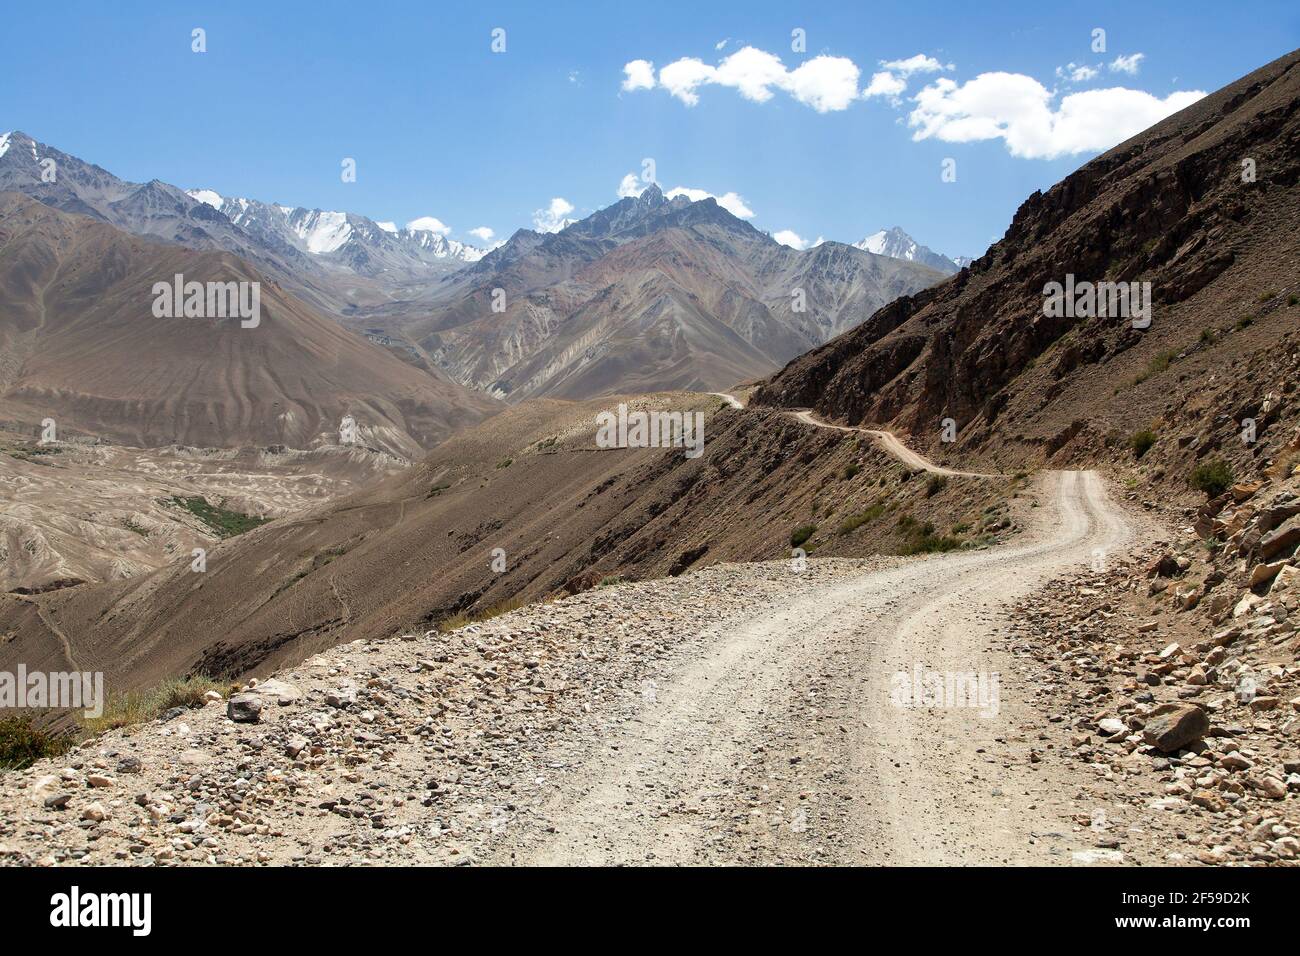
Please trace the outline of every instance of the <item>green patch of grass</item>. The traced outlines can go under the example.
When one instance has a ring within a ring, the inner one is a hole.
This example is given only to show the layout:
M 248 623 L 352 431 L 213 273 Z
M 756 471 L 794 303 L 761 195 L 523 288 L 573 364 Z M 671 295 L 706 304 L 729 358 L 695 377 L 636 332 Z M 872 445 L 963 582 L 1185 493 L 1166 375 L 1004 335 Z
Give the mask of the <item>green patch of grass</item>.
M 609 575 L 601 578 L 597 583 L 595 587 L 600 588 L 614 586 L 623 583 L 625 579 L 621 576 L 617 575 Z
M 804 544 L 817 530 L 817 525 L 810 524 L 799 527 L 792 532 L 790 536 L 790 545 L 793 547 L 798 547 Z
M 1203 328 L 1200 333 L 1199 340 L 1201 343 L 1206 344 L 1213 343 L 1216 339 L 1215 332 L 1209 328 Z
M 513 462 L 513 458 L 506 458 L 496 464 L 495 468 L 499 470 L 510 467 Z
M 209 527 L 221 538 L 234 537 L 267 523 L 270 519 L 238 512 L 210 504 L 205 498 L 198 496 L 183 498 L 173 496 L 169 502 L 188 511 Z
M 1129 446 L 1133 452 L 1136 458 L 1141 459 L 1154 445 L 1158 439 L 1155 433 L 1149 429 L 1143 429 L 1132 434 L 1129 439 Z
M 54 733 L 37 727 L 29 714 L 0 718 L 0 772 L 25 769 L 38 760 L 61 755 L 67 751 L 74 741 L 71 735 L 66 733 Z
M 843 521 L 837 530 L 838 535 L 847 535 L 861 526 L 877 519 L 886 511 L 886 505 L 882 503 L 876 503 L 861 512 L 851 515 Z
M 1193 488 L 1205 492 L 1209 498 L 1214 498 L 1224 493 L 1233 483 L 1235 479 L 1233 470 L 1231 465 L 1222 459 L 1216 459 L 1197 466 L 1189 478 L 1189 483 Z
M 845 467 L 843 473 L 843 479 L 848 481 L 861 472 L 861 467 L 857 464 L 850 464 Z
M 1257 300 L 1257 302 L 1261 304 L 1269 302 L 1276 297 L 1278 293 L 1275 291 L 1267 291 L 1260 294 Z

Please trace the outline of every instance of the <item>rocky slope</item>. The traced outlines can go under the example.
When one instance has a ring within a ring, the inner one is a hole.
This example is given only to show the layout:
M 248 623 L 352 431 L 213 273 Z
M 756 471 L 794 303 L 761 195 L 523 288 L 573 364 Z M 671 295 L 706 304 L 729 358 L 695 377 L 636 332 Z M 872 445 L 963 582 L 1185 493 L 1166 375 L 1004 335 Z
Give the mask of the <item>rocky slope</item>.
M 1148 473 L 1169 488 L 1182 490 L 1193 465 L 1220 455 L 1250 469 L 1271 459 L 1297 419 L 1294 405 L 1300 301 L 1300 208 L 1295 187 L 1300 175 L 1300 54 L 1290 54 L 1219 91 L 1093 160 L 1043 194 L 1032 195 L 1017 212 L 1006 236 L 970 267 L 941 285 L 890 304 L 851 332 L 798 358 L 759 390 L 754 401 L 781 406 L 810 406 L 833 420 L 891 424 L 924 448 L 939 448 L 944 418 L 958 427 L 953 453 L 1015 467 L 1024 464 L 1133 460 L 1127 443 L 1138 431 L 1151 430 L 1158 441 L 1143 460 Z M 1051 318 L 1044 313 L 1046 283 L 1076 281 L 1149 281 L 1154 302 L 1151 325 L 1144 330 L 1119 317 Z M 1257 420 L 1254 443 L 1240 441 L 1244 418 Z M 1254 181 L 1242 181 L 1245 160 L 1253 162 Z

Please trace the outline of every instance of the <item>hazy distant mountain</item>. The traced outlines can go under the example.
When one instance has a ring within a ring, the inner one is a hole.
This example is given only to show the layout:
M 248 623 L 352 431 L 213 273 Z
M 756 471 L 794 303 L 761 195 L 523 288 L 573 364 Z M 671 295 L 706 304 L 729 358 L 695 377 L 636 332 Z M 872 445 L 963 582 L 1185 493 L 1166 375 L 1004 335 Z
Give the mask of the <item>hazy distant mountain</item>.
M 899 227 L 895 227 L 876 232 L 853 244 L 857 248 L 880 255 L 919 263 L 947 274 L 953 274 L 974 260 L 967 257 L 950 258 L 921 245 Z
M 481 257 L 483 251 L 451 240 L 431 229 L 387 229 L 364 217 L 349 213 L 299 209 L 244 199 L 228 199 L 208 190 L 185 191 L 157 180 L 144 184 L 129 183 L 98 167 L 16 131 L 0 135 L 0 189 L 21 192 L 57 209 L 94 217 L 136 235 L 156 238 L 201 250 L 223 250 L 240 256 L 317 306 L 342 315 L 376 303 L 419 297 L 449 273 Z
M 429 266 L 454 267 L 481 259 L 485 251 L 444 237 L 435 220 L 418 220 L 401 229 L 390 223 L 378 223 L 363 216 L 345 212 L 313 210 L 267 203 L 244 198 L 226 198 L 210 190 L 191 190 L 188 195 L 220 211 L 235 224 L 255 236 L 274 243 L 286 243 L 328 265 L 344 267 L 360 275 L 377 276 L 393 271 L 427 270 Z
M 475 263 L 445 280 L 433 303 L 414 315 L 392 316 L 388 328 L 396 328 L 455 379 L 514 401 L 544 395 L 578 399 L 613 392 L 678 388 L 714 390 L 773 371 L 788 360 L 857 324 L 885 303 L 940 281 L 942 274 L 927 267 L 829 242 L 804 252 L 783 246 L 709 199 L 693 202 L 682 195 L 669 201 L 654 184 L 637 197 L 628 197 L 550 235 L 523 229 Z

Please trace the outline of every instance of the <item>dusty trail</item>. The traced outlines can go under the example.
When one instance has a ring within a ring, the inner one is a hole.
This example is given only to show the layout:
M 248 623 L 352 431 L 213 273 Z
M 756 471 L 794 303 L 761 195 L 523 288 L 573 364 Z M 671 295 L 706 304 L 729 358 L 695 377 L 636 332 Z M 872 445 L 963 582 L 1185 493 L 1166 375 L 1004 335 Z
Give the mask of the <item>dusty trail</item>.
M 908 447 L 893 433 L 885 430 L 841 425 L 823 421 L 815 416 L 811 410 L 791 411 L 786 414 L 810 426 L 840 431 L 862 433 L 872 436 L 886 453 L 914 469 L 941 475 L 959 477 L 997 477 L 996 475 L 958 470 L 936 464 Z M 741 409 L 745 407 L 736 396 L 721 392 L 710 392 L 727 401 L 733 409 Z
M 1072 788 L 1028 761 L 1026 736 L 1042 723 L 1009 660 L 995 650 L 1000 608 L 1101 550 L 1123 548 L 1133 533 L 1094 472 L 1047 474 L 1039 525 L 1024 543 L 1011 547 L 933 557 L 861 576 L 708 628 L 687 642 L 692 652 L 630 720 L 616 723 L 572 776 L 576 782 L 539 810 L 554 832 L 536 828 L 511 845 L 512 862 L 557 864 L 764 862 L 887 863 L 901 864 L 1071 862 L 1064 845 Z M 911 675 L 917 666 L 924 671 L 999 674 L 997 709 L 900 707 L 890 698 L 896 672 Z

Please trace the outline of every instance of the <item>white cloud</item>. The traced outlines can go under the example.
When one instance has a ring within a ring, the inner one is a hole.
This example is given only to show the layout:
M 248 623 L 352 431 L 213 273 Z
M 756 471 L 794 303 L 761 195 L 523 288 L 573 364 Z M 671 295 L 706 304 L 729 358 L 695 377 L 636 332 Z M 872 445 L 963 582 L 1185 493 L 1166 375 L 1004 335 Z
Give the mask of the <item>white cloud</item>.
M 857 95 L 858 68 L 850 59 L 821 55 L 808 60 L 789 71 L 777 56 L 749 45 L 722 59 L 716 67 L 692 57 L 682 58 L 661 68 L 658 75 L 658 85 L 690 107 L 699 103 L 698 88 L 707 84 L 734 88 L 746 99 L 760 103 L 771 100 L 774 90 L 781 90 L 820 113 L 846 109 Z M 647 81 L 647 73 L 652 67 L 649 61 L 637 60 L 626 64 L 623 90 L 647 89 L 655 84 Z
M 648 184 L 644 183 L 636 173 L 628 173 L 622 178 L 617 189 L 617 195 L 621 198 L 637 197 L 644 191 Z
M 811 241 L 802 238 L 792 230 L 782 230 L 773 234 L 772 238 L 779 243 L 798 250 L 804 250 L 818 246 L 824 242 L 824 238 L 820 236 L 816 239 Z
M 685 196 L 694 202 L 710 198 L 715 199 L 720 206 L 738 218 L 745 219 L 751 218 L 756 214 L 748 206 L 744 199 L 735 192 L 728 192 L 722 195 L 718 196 L 701 189 L 685 187 L 676 187 L 665 193 L 666 198 L 671 199 L 681 196 Z
M 952 70 L 954 65 L 950 63 L 946 65 L 932 57 L 919 53 L 909 58 L 890 61 L 881 61 L 880 64 L 885 70 L 896 73 L 900 73 L 904 78 L 916 73 L 928 73 Z
M 1050 159 L 1082 152 L 1105 150 L 1207 95 L 1202 91 L 1179 91 L 1161 99 L 1143 91 L 1118 88 L 1091 90 L 1067 95 L 1053 108 L 1054 95 L 1030 76 L 993 71 L 962 84 L 942 77 L 912 98 L 917 105 L 908 118 L 917 141 L 933 137 L 946 142 L 969 142 L 1002 138 L 1011 154 L 1018 157 Z
M 573 220 L 567 218 L 568 214 L 574 211 L 574 206 L 566 200 L 560 197 L 554 197 L 546 208 L 535 211 L 533 221 L 535 230 L 542 232 L 557 232 L 569 225 Z
M 906 88 L 908 78 L 913 74 L 938 72 L 954 69 L 953 64 L 943 64 L 935 58 L 919 53 L 908 58 L 889 61 L 880 61 L 881 71 L 874 73 L 869 84 L 861 93 L 863 98 L 884 97 L 890 100 L 893 105 L 898 106 L 900 96 Z
M 391 233 L 397 233 L 398 229 L 395 223 L 386 221 L 376 222 L 377 226 L 386 232 Z
M 443 223 L 435 217 L 428 216 L 415 219 L 406 224 L 406 229 L 414 231 L 425 231 L 432 232 L 444 236 L 450 234 L 451 228 Z
M 1109 68 L 1112 72 L 1122 72 L 1131 75 L 1137 75 L 1140 63 L 1144 59 L 1145 54 L 1139 52 L 1128 56 L 1122 55 L 1118 55 L 1115 60 L 1108 64 Z
M 632 91 L 640 89 L 650 89 L 654 87 L 655 83 L 653 62 L 646 60 L 634 60 L 624 65 L 625 78 L 622 84 L 623 91 Z
M 1058 78 L 1076 83 L 1092 81 L 1100 74 L 1100 70 L 1091 66 L 1078 64 L 1072 62 L 1063 67 L 1057 67 L 1055 73 Z
M 470 235 L 475 237 L 483 242 L 490 242 L 493 238 L 495 234 L 494 230 L 489 227 L 481 226 L 468 231 Z
M 722 51 L 730 41 L 730 36 L 720 41 L 715 44 L 715 50 Z
M 862 96 L 866 98 L 877 96 L 887 97 L 891 99 L 897 99 L 906 88 L 906 81 L 887 71 L 874 73 L 869 84 L 862 92 Z

